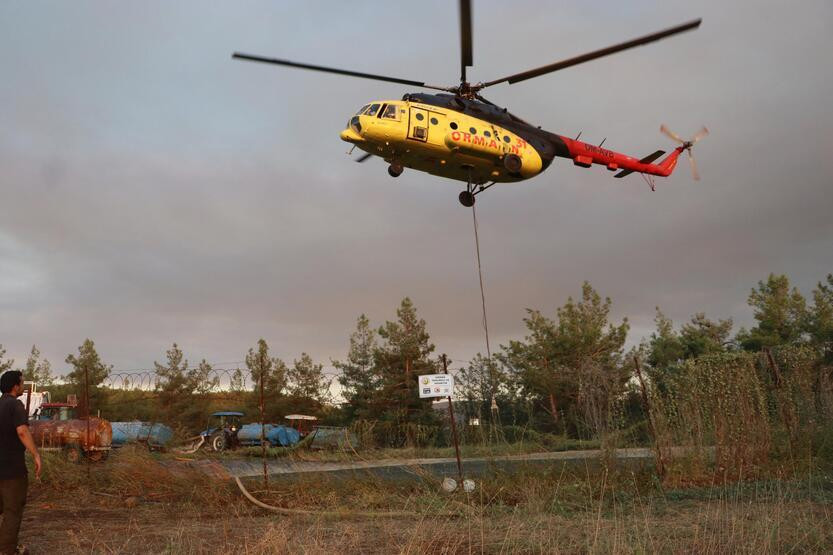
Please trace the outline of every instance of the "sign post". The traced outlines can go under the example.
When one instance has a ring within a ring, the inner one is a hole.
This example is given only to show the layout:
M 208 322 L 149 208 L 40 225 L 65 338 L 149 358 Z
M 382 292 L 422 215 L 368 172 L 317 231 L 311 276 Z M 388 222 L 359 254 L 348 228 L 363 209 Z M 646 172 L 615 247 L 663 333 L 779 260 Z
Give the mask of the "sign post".
M 443 353 L 442 358 L 444 374 L 423 375 L 419 376 L 419 394 L 420 398 L 447 397 L 450 418 L 457 463 L 460 487 L 462 487 L 463 483 L 463 475 L 456 424 L 452 402 L 452 397 L 454 386 L 454 379 L 452 375 L 448 374 L 447 363 L 447 356 Z

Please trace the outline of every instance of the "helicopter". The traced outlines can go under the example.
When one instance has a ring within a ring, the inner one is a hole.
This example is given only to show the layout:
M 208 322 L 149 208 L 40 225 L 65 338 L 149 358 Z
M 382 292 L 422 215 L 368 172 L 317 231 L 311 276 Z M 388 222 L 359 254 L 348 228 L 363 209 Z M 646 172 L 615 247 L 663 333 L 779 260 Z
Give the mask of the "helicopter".
M 514 84 L 698 28 L 702 20 L 698 19 L 612 46 L 490 81 L 473 83 L 467 81 L 467 68 L 473 65 L 471 0 L 460 0 L 461 74 L 459 86 L 437 86 L 418 81 L 309 64 L 236 52 L 231 56 L 235 59 L 265 63 L 401 84 L 426 89 L 443 91 L 439 93 L 407 93 L 399 100 L 377 100 L 367 103 L 352 116 L 340 134 L 341 139 L 366 153 L 356 160 L 362 163 L 374 155 L 387 161 L 389 176 L 398 177 L 407 168 L 467 183 L 466 189 L 458 195 L 462 206 L 473 207 L 476 196 L 498 183 L 517 182 L 535 177 L 547 169 L 557 157 L 571 159 L 576 166 L 588 168 L 595 164 L 602 165 L 618 179 L 634 173 L 641 173 L 654 191 L 653 176 L 667 177 L 672 173 L 682 152 L 687 152 L 694 180 L 700 180 L 691 147 L 709 133 L 705 126 L 688 141 L 662 125 L 659 130 L 680 145 L 663 159 L 655 163 L 666 152 L 661 149 L 639 159 L 603 147 L 579 141 L 580 134 L 574 139 L 544 130 L 525 121 L 480 95 L 482 89 L 503 83 Z

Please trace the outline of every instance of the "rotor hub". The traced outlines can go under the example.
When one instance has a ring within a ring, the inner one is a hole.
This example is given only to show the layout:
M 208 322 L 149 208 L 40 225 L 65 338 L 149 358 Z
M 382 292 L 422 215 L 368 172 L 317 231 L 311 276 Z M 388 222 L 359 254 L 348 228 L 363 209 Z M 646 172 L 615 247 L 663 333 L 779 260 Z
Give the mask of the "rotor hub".
M 460 85 L 456 87 L 450 87 L 449 91 L 463 98 L 470 100 L 476 99 L 477 93 L 483 87 L 478 84 L 473 84 L 465 81 L 460 83 Z

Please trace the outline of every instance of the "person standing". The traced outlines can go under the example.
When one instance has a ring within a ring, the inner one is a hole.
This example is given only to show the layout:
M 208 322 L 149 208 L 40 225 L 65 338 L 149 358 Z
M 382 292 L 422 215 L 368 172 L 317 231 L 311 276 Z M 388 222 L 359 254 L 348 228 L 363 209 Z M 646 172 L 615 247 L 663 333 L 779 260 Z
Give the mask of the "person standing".
M 2 524 L 0 524 L 0 554 L 29 553 L 26 549 L 18 545 L 18 536 L 27 495 L 28 475 L 23 452 L 28 450 L 33 457 L 36 477 L 40 477 L 42 462 L 28 426 L 28 415 L 24 406 L 18 398 L 24 391 L 22 371 L 6 371 L 0 378 L 0 448 L 0 512 L 2 512 Z

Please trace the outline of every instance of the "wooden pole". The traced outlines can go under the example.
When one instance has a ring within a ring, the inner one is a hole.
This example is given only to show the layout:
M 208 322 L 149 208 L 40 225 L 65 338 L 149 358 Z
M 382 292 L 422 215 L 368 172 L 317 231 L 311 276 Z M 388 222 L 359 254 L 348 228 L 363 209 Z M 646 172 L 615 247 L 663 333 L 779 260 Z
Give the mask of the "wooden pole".
M 88 366 L 86 364 L 84 368 L 85 390 L 85 401 L 86 423 L 86 434 L 85 441 L 82 445 L 82 451 L 81 456 L 85 455 L 84 447 L 89 448 L 90 438 L 90 409 L 89 386 Z M 88 478 L 90 477 L 90 468 L 89 464 L 90 460 L 89 457 L 86 457 Z
M 265 362 L 262 350 L 260 356 L 260 370 L 259 405 L 261 424 L 261 443 L 264 489 L 268 490 L 268 479 L 266 453 L 265 432 L 265 418 L 264 395 Z
M 665 472 L 661 446 L 660 446 L 653 420 L 646 385 L 642 375 L 640 363 L 638 357 L 634 356 L 635 369 L 640 385 L 643 404 L 648 422 L 649 430 L 652 437 L 655 449 L 657 472 L 660 477 L 664 477 Z
M 780 388 L 782 384 L 782 380 L 780 372 L 778 367 L 772 355 L 770 348 L 764 347 L 763 349 L 767 358 L 773 377 L 774 383 L 776 388 Z
M 793 418 L 786 402 L 785 395 L 787 395 L 782 388 L 784 381 L 775 360 L 769 347 L 764 347 L 763 350 L 766 356 L 773 377 L 775 393 L 779 410 L 783 420 L 788 429 L 789 435 L 790 447 L 793 448 L 797 438 L 797 426 L 795 426 Z
M 452 403 L 452 396 L 448 395 L 448 405 L 454 443 L 457 462 L 458 472 L 461 488 L 463 485 L 463 475 L 461 458 L 460 454 L 458 437 L 455 418 Z M 447 356 L 443 353 L 442 358 L 444 373 L 448 375 L 447 360 Z
M 27 420 L 29 417 L 30 405 L 31 401 L 33 386 L 34 385 L 30 384 L 29 387 L 27 394 L 26 404 L 26 408 Z M 26 391 L 25 385 L 24 387 L 24 391 Z M 21 376 L 21 380 L 23 379 Z

